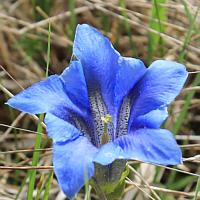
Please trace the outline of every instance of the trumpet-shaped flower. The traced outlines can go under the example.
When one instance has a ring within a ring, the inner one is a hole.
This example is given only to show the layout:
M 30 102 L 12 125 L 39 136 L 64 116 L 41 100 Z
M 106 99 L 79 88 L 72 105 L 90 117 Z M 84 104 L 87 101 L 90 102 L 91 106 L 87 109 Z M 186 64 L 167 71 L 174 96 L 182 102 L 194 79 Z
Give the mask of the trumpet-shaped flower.
M 109 40 L 95 29 L 88 25 L 84 24 L 77 27 L 73 49 L 73 53 L 77 59 L 71 62 L 70 66 L 64 70 L 60 76 L 56 75 L 52 75 L 44 81 L 36 83 L 9 100 L 7 104 L 17 109 L 30 114 L 46 113 L 45 120 L 47 127 L 47 131 L 53 142 L 53 160 L 54 170 L 61 188 L 71 200 L 85 183 L 84 178 L 84 174 L 86 171 L 89 179 L 93 176 L 102 187 L 107 182 L 113 183 L 117 184 L 122 174 L 125 165 L 126 159 L 135 159 L 147 162 L 166 165 L 172 165 L 181 163 L 181 151 L 176 142 L 173 135 L 170 131 L 163 129 L 159 129 L 161 125 L 168 116 L 167 107 L 180 92 L 187 78 L 188 74 L 184 65 L 177 63 L 168 61 L 160 60 L 153 62 L 147 69 L 140 59 L 122 57 L 113 47 Z

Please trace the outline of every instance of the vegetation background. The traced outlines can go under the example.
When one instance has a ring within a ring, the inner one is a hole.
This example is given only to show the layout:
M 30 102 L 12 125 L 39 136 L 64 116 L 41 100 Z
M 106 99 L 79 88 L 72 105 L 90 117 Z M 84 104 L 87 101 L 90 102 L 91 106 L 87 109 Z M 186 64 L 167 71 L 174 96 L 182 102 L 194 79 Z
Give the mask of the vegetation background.
M 168 109 L 170 115 L 162 127 L 171 130 L 174 134 L 183 152 L 183 164 L 178 166 L 160 166 L 134 161 L 129 161 L 130 173 L 126 181 L 125 193 L 121 199 L 126 200 L 158 199 L 167 200 L 200 199 L 200 181 L 199 176 L 200 168 L 199 164 L 200 160 L 200 92 L 200 42 L 200 2 L 196 0 L 128 0 L 113 0 L 107 1 L 89 0 L 0 0 L 0 62 L 1 66 L 0 77 L 0 168 L 0 200 L 48 199 L 63 200 L 67 198 L 60 190 L 52 170 L 52 142 L 43 128 L 36 121 L 36 117 L 21 113 L 5 105 L 6 100 L 34 83 L 44 79 L 49 58 L 49 66 L 48 75 L 59 74 L 69 65 L 72 52 L 72 48 L 76 25 L 80 23 L 87 23 L 93 26 L 110 39 L 114 46 L 123 56 L 140 58 L 148 66 L 153 60 L 160 59 L 175 61 L 185 64 L 190 73 L 184 89 Z M 78 194 L 74 199 L 98 199 L 95 192 L 87 185 Z M 48 50 L 49 20 L 51 24 L 50 38 L 51 48 Z M 36 133 L 43 131 L 43 135 Z M 89 191 L 91 195 L 84 195 Z M 40 116 L 41 121 L 44 116 Z M 39 151 L 33 149 L 40 149 Z

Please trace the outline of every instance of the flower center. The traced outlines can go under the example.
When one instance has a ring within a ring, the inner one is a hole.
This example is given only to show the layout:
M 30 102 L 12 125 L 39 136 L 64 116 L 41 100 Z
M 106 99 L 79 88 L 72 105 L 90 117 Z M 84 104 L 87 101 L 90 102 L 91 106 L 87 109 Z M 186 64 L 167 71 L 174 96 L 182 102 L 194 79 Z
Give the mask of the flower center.
M 113 120 L 112 116 L 108 114 L 107 113 L 106 117 L 101 117 L 101 119 L 104 123 L 104 131 L 102 135 L 101 146 L 110 141 L 109 135 L 108 132 L 108 127 L 107 123 L 110 122 L 114 121 Z

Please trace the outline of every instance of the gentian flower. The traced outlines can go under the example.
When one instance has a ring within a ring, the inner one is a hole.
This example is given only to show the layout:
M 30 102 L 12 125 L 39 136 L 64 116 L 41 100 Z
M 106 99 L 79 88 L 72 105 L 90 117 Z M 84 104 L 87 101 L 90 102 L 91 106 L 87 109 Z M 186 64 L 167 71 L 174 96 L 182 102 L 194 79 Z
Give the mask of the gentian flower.
M 77 27 L 73 49 L 73 53 L 77 59 L 71 62 L 70 66 L 64 70 L 60 76 L 56 75 L 52 75 L 43 81 L 36 83 L 9 100 L 7 104 L 17 109 L 30 114 L 35 114 L 46 113 L 45 120 L 47 127 L 47 131 L 53 142 L 53 162 L 54 170 L 61 188 L 68 198 L 72 199 L 85 183 L 84 174 L 86 172 L 89 180 L 93 176 L 105 193 L 109 194 L 113 188 L 109 191 L 109 186 L 116 187 L 122 175 L 127 159 L 135 159 L 147 162 L 165 165 L 173 165 L 181 163 L 182 156 L 181 151 L 176 142 L 172 133 L 168 130 L 159 128 L 168 115 L 167 107 L 180 92 L 187 78 L 188 74 L 184 65 L 177 63 L 168 61 L 160 60 L 153 62 L 147 69 L 140 59 L 122 57 L 113 47 L 109 40 L 95 29 L 85 23 Z

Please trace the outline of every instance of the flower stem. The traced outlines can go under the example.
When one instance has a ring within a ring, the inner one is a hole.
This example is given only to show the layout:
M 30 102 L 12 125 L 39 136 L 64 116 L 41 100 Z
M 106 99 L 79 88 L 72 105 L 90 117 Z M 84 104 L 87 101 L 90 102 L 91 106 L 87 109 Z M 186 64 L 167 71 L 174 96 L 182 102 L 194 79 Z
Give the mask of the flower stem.
M 95 178 L 93 176 L 91 179 L 93 182 L 96 188 L 97 189 L 101 199 L 103 200 L 107 200 L 107 199 L 100 187 L 97 182 Z

